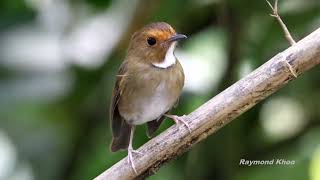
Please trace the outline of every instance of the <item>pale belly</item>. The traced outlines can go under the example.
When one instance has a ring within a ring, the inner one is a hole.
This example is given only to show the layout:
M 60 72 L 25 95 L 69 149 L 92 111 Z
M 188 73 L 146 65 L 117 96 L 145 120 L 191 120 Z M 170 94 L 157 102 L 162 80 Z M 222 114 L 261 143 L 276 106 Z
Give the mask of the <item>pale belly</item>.
M 152 94 L 152 95 L 148 97 L 142 96 L 144 97 L 137 97 L 133 103 L 131 104 L 130 111 L 121 111 L 121 109 L 120 108 L 120 113 L 129 124 L 138 125 L 143 124 L 149 121 L 155 120 L 159 118 L 165 113 L 172 108 L 178 97 L 171 92 L 170 91 L 166 86 L 165 83 L 161 83 L 155 90 Z

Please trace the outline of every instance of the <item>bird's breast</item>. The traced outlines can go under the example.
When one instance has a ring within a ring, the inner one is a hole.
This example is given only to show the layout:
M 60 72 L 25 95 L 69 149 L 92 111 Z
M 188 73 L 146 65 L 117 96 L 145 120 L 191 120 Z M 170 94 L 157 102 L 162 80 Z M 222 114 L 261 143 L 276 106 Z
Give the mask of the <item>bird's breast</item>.
M 174 94 L 172 94 L 166 84 L 166 82 L 161 82 L 155 89 L 151 94 L 152 95 L 142 97 L 140 100 L 137 100 L 138 103 L 136 104 L 139 109 L 137 112 L 138 117 L 137 118 L 132 120 L 134 124 L 142 124 L 149 121 L 156 119 L 164 113 L 169 110 L 174 102 L 173 102 L 176 98 Z
M 142 124 L 146 122 L 154 120 L 160 117 L 169 110 L 170 110 L 177 100 L 180 95 L 183 85 L 184 77 L 183 72 L 178 69 L 162 70 L 154 70 L 150 69 L 150 72 L 146 72 L 134 74 L 129 78 L 125 89 L 119 101 L 119 105 L 118 105 L 120 113 L 128 123 L 136 125 Z

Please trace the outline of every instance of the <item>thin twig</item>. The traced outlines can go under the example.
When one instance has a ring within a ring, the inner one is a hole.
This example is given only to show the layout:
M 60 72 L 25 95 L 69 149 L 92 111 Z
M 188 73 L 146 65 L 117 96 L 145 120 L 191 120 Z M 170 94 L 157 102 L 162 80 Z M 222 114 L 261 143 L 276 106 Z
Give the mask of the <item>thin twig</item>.
M 282 20 L 278 12 L 278 0 L 275 0 L 275 3 L 273 7 L 270 2 L 267 0 L 266 1 L 272 10 L 273 12 L 273 14 L 270 14 L 270 16 L 275 17 L 279 23 L 281 27 L 282 28 L 286 38 L 289 42 L 291 45 L 291 46 L 295 44 L 296 43 L 294 39 L 292 38 L 291 34 L 285 24 Z M 284 65 L 288 68 L 292 75 L 296 78 L 297 76 L 297 74 L 294 69 L 287 60 L 282 60 L 284 61 Z
M 293 45 L 296 43 L 294 39 L 292 37 L 288 29 L 278 13 L 278 0 L 275 0 L 275 3 L 273 7 L 270 2 L 267 0 L 266 1 L 272 10 L 274 12 L 269 16 L 275 17 L 281 26 L 285 35 L 286 38 L 292 46 Z

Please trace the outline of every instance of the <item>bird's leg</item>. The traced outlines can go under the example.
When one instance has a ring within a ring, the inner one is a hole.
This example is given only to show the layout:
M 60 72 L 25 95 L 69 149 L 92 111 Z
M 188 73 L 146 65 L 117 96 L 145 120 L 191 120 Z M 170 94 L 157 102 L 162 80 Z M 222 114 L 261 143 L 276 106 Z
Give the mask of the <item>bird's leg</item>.
M 135 173 L 136 174 L 138 174 L 134 164 L 133 158 L 132 154 L 135 153 L 140 154 L 138 155 L 142 155 L 142 153 L 138 151 L 133 149 L 132 145 L 134 132 L 135 130 L 135 126 L 132 126 L 131 128 L 130 139 L 128 149 L 128 162 L 131 166 Z
M 170 118 L 175 121 L 176 124 L 182 123 L 183 124 L 188 128 L 189 132 L 190 133 L 191 133 L 191 129 L 189 124 L 185 121 L 183 117 L 186 115 L 180 116 L 180 117 L 176 115 L 172 115 L 164 114 L 166 117 Z
M 144 154 L 138 151 L 133 149 L 132 145 L 133 143 L 133 139 L 135 128 L 135 126 L 132 126 L 131 129 L 130 139 L 128 149 L 130 149 L 131 152 L 141 155 L 142 155 Z

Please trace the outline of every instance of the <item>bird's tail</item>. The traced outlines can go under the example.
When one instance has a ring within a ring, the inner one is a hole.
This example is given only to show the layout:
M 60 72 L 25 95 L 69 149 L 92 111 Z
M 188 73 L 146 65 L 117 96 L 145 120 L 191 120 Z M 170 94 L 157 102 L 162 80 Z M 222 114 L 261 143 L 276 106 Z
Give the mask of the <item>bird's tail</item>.
M 125 150 L 127 149 L 129 145 L 131 129 L 131 125 L 127 124 L 125 120 L 121 118 L 122 123 L 121 121 L 120 133 L 116 136 L 113 137 L 112 142 L 110 146 L 111 151 L 114 152 L 121 150 Z

